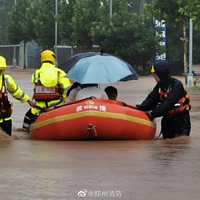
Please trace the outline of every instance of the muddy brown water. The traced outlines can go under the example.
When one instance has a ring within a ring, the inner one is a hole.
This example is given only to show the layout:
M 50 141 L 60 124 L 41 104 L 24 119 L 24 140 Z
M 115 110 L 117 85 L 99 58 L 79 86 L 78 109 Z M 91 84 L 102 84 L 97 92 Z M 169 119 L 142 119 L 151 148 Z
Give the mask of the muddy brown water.
M 21 127 L 24 115 L 29 108 L 28 104 L 22 104 L 11 97 L 10 98 L 14 104 L 13 123 L 13 136 L 10 137 L 0 131 L 0 200 L 59 200 L 92 199 L 102 199 L 144 200 L 189 200 L 198 200 L 200 197 L 200 137 L 199 133 L 200 105 L 200 92 L 193 92 L 188 88 L 192 101 L 191 119 L 192 125 L 191 137 L 182 137 L 170 140 L 157 139 L 146 141 L 36 141 L 29 136 L 26 132 L 22 131 Z M 142 77 L 137 81 L 113 84 L 119 89 L 119 100 L 134 105 L 141 102 L 151 90 L 155 83 L 153 77 Z M 16 69 L 7 69 L 6 73 L 12 76 L 20 87 L 28 94 L 32 97 L 33 86 L 30 81 L 32 70 L 25 70 L 18 68 Z M 158 135 L 160 130 L 160 119 L 157 119 L 157 130 L 156 135 Z M 177 78 L 183 81 L 182 76 Z

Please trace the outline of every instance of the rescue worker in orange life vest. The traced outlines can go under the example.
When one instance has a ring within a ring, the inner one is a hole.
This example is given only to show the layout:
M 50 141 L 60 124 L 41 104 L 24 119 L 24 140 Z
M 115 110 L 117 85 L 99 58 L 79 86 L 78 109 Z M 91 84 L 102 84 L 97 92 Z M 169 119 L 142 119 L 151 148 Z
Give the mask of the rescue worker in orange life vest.
M 33 99 L 34 99 L 36 104 L 35 108 L 31 108 L 26 114 L 24 118 L 23 127 L 23 128 L 28 130 L 31 123 L 35 122 L 34 121 L 41 112 L 42 111 L 48 109 L 52 109 L 60 106 L 64 104 L 67 95 L 67 91 L 71 85 L 71 84 L 68 78 L 66 78 L 66 73 L 62 70 L 56 67 L 55 64 L 56 60 L 55 56 L 53 52 L 49 50 L 46 50 L 41 53 L 41 63 L 42 63 L 41 67 L 32 74 L 32 81 L 35 85 Z
M 191 104 L 189 96 L 185 90 L 181 81 L 170 76 L 170 65 L 166 62 L 161 62 L 152 67 L 151 71 L 157 83 L 152 92 L 150 92 L 145 100 L 141 104 L 136 106 L 138 110 L 146 111 L 150 111 L 149 118 L 152 120 L 157 117 L 163 116 L 161 123 L 161 132 L 164 139 L 169 138 L 173 138 L 179 136 L 189 136 L 190 134 L 191 127 L 189 110 L 191 109 Z
M 29 98 L 29 96 L 24 93 L 15 82 L 11 76 L 4 74 L 4 72 L 6 68 L 6 60 L 4 57 L 0 56 L 0 126 L 4 132 L 5 132 L 9 135 L 13 134 L 12 133 L 12 121 L 11 117 L 12 111 L 12 107 L 11 109 L 12 103 L 8 100 L 8 96 L 7 92 L 9 92 L 12 96 L 13 97 L 23 103 L 27 102 L 31 107 L 34 107 L 35 106 L 35 102 L 31 101 Z

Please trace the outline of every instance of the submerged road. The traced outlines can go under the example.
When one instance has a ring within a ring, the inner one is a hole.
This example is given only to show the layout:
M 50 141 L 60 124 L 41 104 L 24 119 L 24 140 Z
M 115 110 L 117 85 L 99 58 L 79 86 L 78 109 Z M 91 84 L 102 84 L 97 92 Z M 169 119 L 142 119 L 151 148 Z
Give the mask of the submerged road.
M 129 141 L 36 141 L 30 138 L 28 134 L 22 131 L 21 127 L 24 115 L 29 108 L 29 104 L 22 104 L 10 96 L 10 100 L 14 103 L 13 124 L 13 135 L 10 139 L 0 132 L 0 200 L 65 200 L 88 199 L 100 199 L 147 200 L 178 200 L 176 199 L 186 200 L 190 199 L 194 200 L 199 199 L 200 193 L 200 175 L 199 171 L 200 167 L 200 159 L 199 155 L 200 143 L 199 129 L 200 109 L 200 92 L 189 91 L 192 101 L 192 108 L 191 112 L 192 128 L 191 137 L 183 137 L 171 140 Z M 114 84 L 119 90 L 119 95 L 118 99 L 132 105 L 140 103 L 151 90 L 155 83 L 153 77 L 141 77 L 138 81 L 122 82 Z M 31 75 L 34 70 L 15 69 L 7 68 L 6 73 L 12 76 L 16 82 L 28 95 L 32 96 L 33 88 L 31 81 Z M 160 128 L 160 119 L 157 119 L 157 135 L 159 134 Z M 177 78 L 183 81 L 182 77 Z

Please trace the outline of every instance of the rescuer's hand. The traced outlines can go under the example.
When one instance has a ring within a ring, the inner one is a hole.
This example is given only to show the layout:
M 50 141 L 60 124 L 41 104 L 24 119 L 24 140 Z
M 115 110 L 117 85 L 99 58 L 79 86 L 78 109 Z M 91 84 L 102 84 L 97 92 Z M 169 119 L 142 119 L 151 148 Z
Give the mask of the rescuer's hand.
M 36 105 L 34 101 L 31 101 L 30 99 L 27 101 L 30 106 L 31 107 L 35 107 Z
M 145 114 L 149 117 L 149 118 L 152 122 L 155 118 L 155 117 L 152 113 L 149 112 Z
M 144 107 L 141 105 L 136 105 L 136 108 L 139 110 L 144 111 Z

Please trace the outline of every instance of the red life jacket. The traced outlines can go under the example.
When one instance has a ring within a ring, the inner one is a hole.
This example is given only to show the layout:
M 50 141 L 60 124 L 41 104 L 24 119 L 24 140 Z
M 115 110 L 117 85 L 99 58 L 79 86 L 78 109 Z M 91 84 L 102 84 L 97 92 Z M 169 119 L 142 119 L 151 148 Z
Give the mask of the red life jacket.
M 33 98 L 37 101 L 48 101 L 60 99 L 62 95 L 62 89 L 58 86 L 60 85 L 57 85 L 53 87 L 47 87 L 43 86 L 40 80 L 40 78 L 39 78 L 36 84 L 34 89 L 34 93 Z
M 0 118 L 7 118 L 11 116 L 12 112 L 12 107 L 11 109 L 12 104 L 8 99 L 6 88 L 5 83 L 5 79 L 3 74 L 2 77 L 2 87 L 0 91 Z
M 183 97 L 177 102 L 171 110 L 169 110 L 167 115 L 170 117 L 172 117 L 179 113 L 183 113 L 186 109 L 187 110 L 189 111 L 191 108 L 191 103 L 190 98 L 187 92 L 186 91 L 185 89 L 184 92 L 185 93 Z M 166 99 L 168 95 L 171 90 L 171 89 L 170 85 L 169 87 L 164 93 L 161 88 L 159 89 L 160 101 L 161 103 Z

